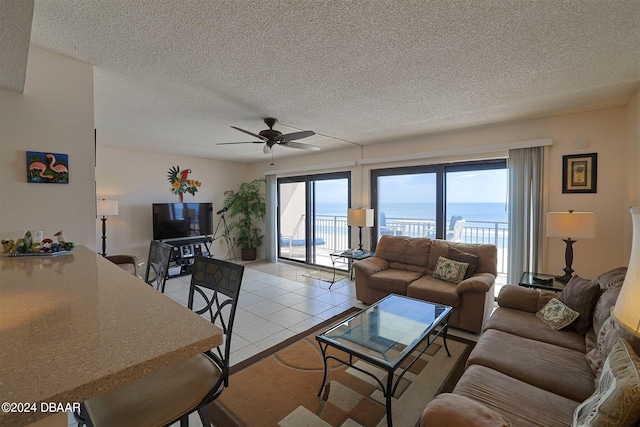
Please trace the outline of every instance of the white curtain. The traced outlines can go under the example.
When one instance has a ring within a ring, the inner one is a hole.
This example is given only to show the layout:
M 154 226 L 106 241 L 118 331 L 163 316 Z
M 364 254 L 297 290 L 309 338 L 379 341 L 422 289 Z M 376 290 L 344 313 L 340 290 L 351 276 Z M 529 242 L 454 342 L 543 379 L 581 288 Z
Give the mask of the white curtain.
M 517 284 L 523 272 L 537 272 L 541 257 L 542 221 L 542 195 L 544 147 L 525 148 L 509 150 L 508 168 L 509 174 L 509 217 L 508 272 L 507 283 Z
M 270 262 L 277 262 L 278 253 L 277 252 L 277 176 L 274 174 L 264 176 L 266 177 L 265 193 L 266 208 L 265 221 L 265 237 L 264 241 L 265 247 L 265 259 Z

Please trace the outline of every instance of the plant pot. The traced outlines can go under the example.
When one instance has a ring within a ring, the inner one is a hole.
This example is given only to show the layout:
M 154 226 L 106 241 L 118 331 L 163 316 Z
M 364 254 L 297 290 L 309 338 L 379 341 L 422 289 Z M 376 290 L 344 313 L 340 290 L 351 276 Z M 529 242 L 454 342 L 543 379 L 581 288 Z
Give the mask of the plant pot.
M 249 261 L 256 260 L 257 256 L 257 249 L 255 248 L 251 248 L 249 249 L 241 249 L 241 260 L 245 261 Z

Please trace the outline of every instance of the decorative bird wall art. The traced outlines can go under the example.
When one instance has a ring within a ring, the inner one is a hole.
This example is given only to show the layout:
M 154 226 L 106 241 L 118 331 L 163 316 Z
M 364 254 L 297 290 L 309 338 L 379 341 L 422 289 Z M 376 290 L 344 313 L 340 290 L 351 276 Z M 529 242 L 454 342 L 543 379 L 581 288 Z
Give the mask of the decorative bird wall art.
M 179 196 L 180 203 L 182 203 L 184 193 L 188 193 L 194 196 L 201 184 L 201 182 L 193 179 L 188 179 L 188 174 L 191 173 L 191 169 L 185 169 L 181 171 L 179 165 L 170 168 L 167 175 L 172 187 L 170 191 Z
M 69 184 L 69 162 L 67 154 L 27 151 L 26 153 L 27 175 L 27 182 L 36 183 L 48 183 Z

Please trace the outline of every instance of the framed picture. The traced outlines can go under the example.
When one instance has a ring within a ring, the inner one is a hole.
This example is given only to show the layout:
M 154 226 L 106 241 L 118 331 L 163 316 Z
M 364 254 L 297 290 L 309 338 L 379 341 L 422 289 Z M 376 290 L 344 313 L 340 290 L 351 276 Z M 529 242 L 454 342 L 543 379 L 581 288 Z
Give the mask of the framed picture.
M 68 155 L 59 153 L 26 151 L 27 183 L 46 183 L 69 184 L 69 164 Z
M 597 193 L 597 153 L 588 153 L 590 154 L 570 155 L 563 156 L 563 168 L 562 193 Z

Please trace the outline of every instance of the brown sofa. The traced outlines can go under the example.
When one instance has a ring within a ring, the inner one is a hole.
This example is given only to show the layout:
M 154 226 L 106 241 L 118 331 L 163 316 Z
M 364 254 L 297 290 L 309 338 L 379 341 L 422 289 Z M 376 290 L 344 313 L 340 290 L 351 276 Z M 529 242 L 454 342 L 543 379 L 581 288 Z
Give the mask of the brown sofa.
M 577 408 L 598 389 L 599 377 L 605 360 L 620 337 L 625 339 L 637 355 L 640 348 L 640 341 L 617 325 L 610 312 L 617 298 L 627 269 L 622 267 L 606 273 L 592 281 L 576 278 L 571 280 L 560 295 L 543 293 L 513 285 L 503 286 L 498 299 L 499 306 L 486 324 L 482 335 L 469 357 L 465 372 L 452 392 L 439 395 L 427 405 L 421 419 L 421 427 L 466 426 L 570 426 Z M 555 330 L 537 317 L 536 313 L 554 296 L 579 313 L 581 320 L 559 330 Z M 640 416 L 640 397 L 636 394 L 636 413 L 620 425 L 636 425 Z M 613 418 L 623 418 L 622 413 L 617 413 Z M 581 307 L 571 307 L 570 303 Z
M 493 287 L 497 272 L 497 250 L 495 245 L 458 243 L 436 239 L 384 235 L 378 243 L 374 257 L 354 262 L 356 298 L 364 303 L 371 304 L 392 293 L 447 305 L 453 307 L 448 325 L 477 333 L 481 331 L 484 322 L 491 313 L 494 297 Z M 468 277 L 456 284 L 432 277 L 440 257 L 469 262 L 475 268 L 470 268 Z

